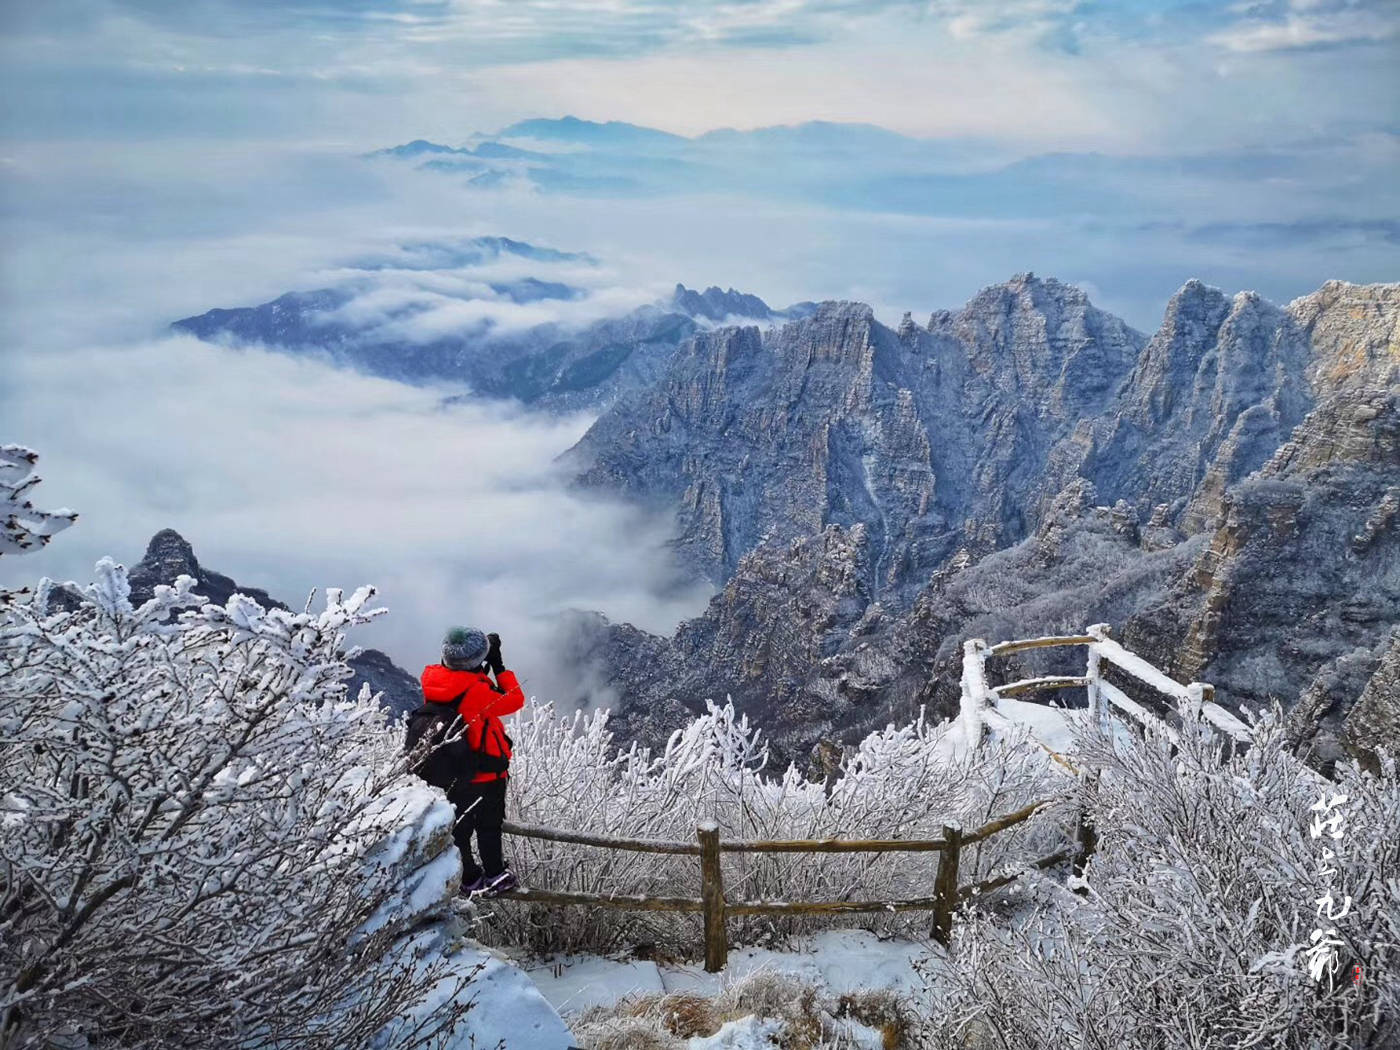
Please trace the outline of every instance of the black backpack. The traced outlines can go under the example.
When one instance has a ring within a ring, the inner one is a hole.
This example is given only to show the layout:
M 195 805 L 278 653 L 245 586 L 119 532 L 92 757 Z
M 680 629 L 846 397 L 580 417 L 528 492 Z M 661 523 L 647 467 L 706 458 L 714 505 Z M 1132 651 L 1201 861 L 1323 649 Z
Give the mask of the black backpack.
M 486 738 L 490 718 L 484 718 L 476 744 L 472 743 L 457 710 L 458 698 L 448 702 L 426 702 L 407 716 L 405 749 L 410 755 L 409 770 L 431 785 L 449 791 L 458 780 L 468 785 L 478 773 L 502 773 L 507 771 L 510 761 L 503 756 L 491 755 L 480 749 Z

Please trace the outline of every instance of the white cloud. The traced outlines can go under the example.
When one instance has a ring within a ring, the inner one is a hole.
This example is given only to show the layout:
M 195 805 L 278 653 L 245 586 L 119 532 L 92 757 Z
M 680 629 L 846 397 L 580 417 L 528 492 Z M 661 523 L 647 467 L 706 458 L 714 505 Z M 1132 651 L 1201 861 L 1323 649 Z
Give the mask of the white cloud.
M 353 278 L 362 288 L 347 304 L 322 316 L 326 323 L 355 325 L 370 341 L 426 343 L 457 333 L 490 330 L 496 334 L 514 334 L 540 325 L 556 324 L 568 329 L 580 328 L 604 318 L 617 317 L 662 297 L 672 287 L 663 282 L 647 287 L 608 286 L 591 288 L 575 299 L 543 299 L 518 303 L 492 287 L 493 279 L 475 269 L 459 271 L 403 271 L 366 278 L 362 273 Z M 532 275 L 542 280 L 557 279 L 546 264 Z M 500 268 L 502 275 L 515 268 Z
M 582 434 L 587 417 L 550 419 L 475 400 L 440 408 L 441 391 L 408 388 L 280 354 L 222 351 L 188 338 L 174 337 L 133 346 L 96 347 L 11 358 L 0 406 L 8 431 L 41 450 L 45 496 L 76 505 L 81 522 L 38 556 L 0 561 L 0 581 L 31 584 L 38 574 L 86 580 L 96 557 L 109 553 L 132 565 L 155 530 L 173 526 L 191 542 L 204 565 L 298 605 L 311 586 L 375 584 L 392 613 L 365 630 L 361 643 L 382 645 L 411 672 L 432 660 L 444 626 L 459 621 L 499 630 L 532 689 L 555 693 L 568 683 L 550 648 L 549 616 L 565 608 L 592 608 L 663 632 L 703 607 L 708 590 L 662 593 L 672 574 L 663 548 L 667 525 L 619 505 L 568 495 L 551 461 Z
M 473 78 L 530 113 L 571 113 L 595 119 L 619 118 L 684 134 L 696 134 L 718 127 L 748 128 L 815 120 L 878 124 L 907 134 L 934 137 L 969 136 L 1022 143 L 1027 148 L 1120 148 L 1141 142 L 1149 130 L 1124 124 L 1095 88 L 1103 70 L 1038 50 L 1021 37 L 993 37 L 967 48 L 940 37 L 900 36 L 900 27 L 892 18 L 835 42 L 788 50 L 727 49 L 700 53 L 670 53 L 617 59 L 583 58 L 504 66 Z M 1119 94 L 1135 94 L 1134 83 L 1118 83 Z
M 1277 5 L 1258 5 L 1247 10 L 1240 21 L 1208 37 L 1209 41 L 1230 51 L 1244 53 L 1282 51 L 1305 48 L 1385 41 L 1400 35 L 1400 8 L 1392 3 L 1359 3 L 1334 0 L 1289 0 L 1287 10 L 1279 10 Z
M 1396 20 L 1394 4 L 1272 0 L 1251 6 L 1231 25 L 1181 12 L 1139 16 L 1067 0 L 1022 0 L 855 3 L 838 0 L 597 4 L 580 0 L 465 1 L 454 5 L 325 17 L 325 9 L 214 3 L 199 6 L 200 19 L 180 10 L 113 15 L 56 32 L 34 31 L 29 19 L 0 46 L 9 98 L 8 122 L 28 134 L 88 134 L 228 136 L 256 129 L 282 138 L 338 138 L 365 149 L 417 135 L 453 142 L 523 117 L 568 114 L 645 123 L 683 133 L 816 119 L 861 121 L 931 136 L 973 135 L 1024 149 L 1174 150 L 1235 139 L 1262 143 L 1285 127 L 1349 120 L 1395 83 L 1338 56 L 1324 68 L 1284 70 L 1257 60 L 1261 53 L 1391 38 Z M 1245 82 L 1258 102 L 1248 121 L 1232 120 L 1233 94 Z M 1215 71 L 1222 49 L 1232 56 L 1228 77 Z
M 507 233 L 566 248 L 585 245 L 520 229 L 441 178 L 368 168 L 353 157 L 251 145 L 152 149 L 106 146 L 22 148 L 5 170 L 8 209 L 0 217 L 7 255 L 0 276 L 0 413 L 7 440 L 21 440 L 40 450 L 47 506 L 69 502 L 82 514 L 79 525 L 34 558 L 0 560 L 0 584 L 32 583 L 39 575 L 85 580 L 104 553 L 134 564 L 154 531 L 170 526 L 185 534 L 206 566 L 297 605 L 311 586 L 376 584 L 392 614 L 366 629 L 363 643 L 381 645 L 412 672 L 432 657 L 445 624 L 463 620 L 500 630 L 533 691 L 564 696 L 570 682 L 553 659 L 543 615 L 567 607 L 589 608 L 663 632 L 702 608 L 707 592 L 671 588 L 664 522 L 567 493 L 551 463 L 587 426 L 585 416 L 552 421 L 474 400 L 443 410 L 444 390 L 415 389 L 276 353 L 220 350 L 186 337 L 151 336 L 175 318 L 211 308 L 262 302 L 290 289 L 322 287 L 346 259 L 384 255 L 393 244 Z M 506 257 L 471 273 L 383 271 L 386 280 L 441 282 L 444 288 L 519 276 L 586 280 L 600 301 L 628 286 L 627 273 L 570 261 L 519 269 Z

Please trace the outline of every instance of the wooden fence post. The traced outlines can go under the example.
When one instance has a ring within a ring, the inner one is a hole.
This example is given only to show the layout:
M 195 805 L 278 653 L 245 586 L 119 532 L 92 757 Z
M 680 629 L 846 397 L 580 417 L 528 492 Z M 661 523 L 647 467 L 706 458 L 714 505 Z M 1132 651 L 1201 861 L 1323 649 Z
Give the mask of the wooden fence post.
M 1088 648 L 1086 675 L 1088 682 L 1089 709 L 1097 730 L 1107 733 L 1110 729 L 1109 710 L 1099 688 L 1102 670 L 1100 651 L 1096 643 L 1091 643 Z M 1097 847 L 1097 834 L 1085 806 L 1082 801 L 1077 813 L 1076 832 L 1076 843 L 1072 864 L 1072 870 L 1075 876 L 1082 878 L 1089 859 Z M 1087 628 L 1087 634 L 1097 639 L 1109 638 L 1109 624 L 1094 624 Z M 1081 789 L 1086 789 L 1092 776 L 1087 770 L 1080 774 Z M 1073 891 L 1082 896 L 1087 894 L 1087 889 L 1081 886 Z M 1098 772 L 1094 771 L 1092 777 L 1097 783 Z
M 1103 702 L 1100 694 L 1099 685 L 1101 670 L 1101 657 L 1096 647 L 1091 643 L 1088 647 L 1088 651 L 1086 663 L 1086 685 L 1087 707 L 1090 717 L 1097 728 L 1101 723 L 1101 713 L 1100 709 Z
M 946 947 L 950 943 L 952 916 L 958 902 L 958 875 L 961 834 L 960 826 L 944 825 L 943 836 L 947 846 L 941 853 L 935 883 L 934 919 L 932 936 L 940 944 Z
M 723 971 L 727 964 L 727 939 L 725 925 L 725 907 L 718 824 L 713 821 L 704 821 L 697 827 L 697 835 L 701 852 L 701 898 L 703 909 L 706 972 L 715 973 Z
M 1075 876 L 1082 878 L 1089 859 L 1097 848 L 1098 837 L 1086 806 L 1082 802 L 1077 812 L 1076 844 L 1072 864 L 1072 870 Z M 1091 773 L 1087 771 L 1081 773 L 1080 782 L 1086 789 L 1091 779 L 1097 784 L 1098 770 Z M 1073 892 L 1083 896 L 1087 896 L 1087 889 L 1078 886 Z

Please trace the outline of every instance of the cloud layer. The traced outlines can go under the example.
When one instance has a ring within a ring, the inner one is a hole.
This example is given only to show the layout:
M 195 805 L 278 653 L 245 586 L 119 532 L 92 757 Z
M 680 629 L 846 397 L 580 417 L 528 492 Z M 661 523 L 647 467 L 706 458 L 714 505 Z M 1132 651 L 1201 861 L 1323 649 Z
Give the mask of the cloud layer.
M 39 573 L 87 581 L 93 561 L 109 553 L 132 565 L 155 530 L 173 526 L 191 542 L 203 564 L 297 605 L 312 586 L 375 584 L 393 613 L 365 629 L 358 641 L 382 646 L 411 671 L 433 660 L 444 627 L 460 621 L 500 631 L 533 691 L 571 697 L 550 650 L 550 616 L 566 608 L 591 608 L 663 632 L 702 607 L 708 591 L 671 587 L 665 524 L 616 505 L 577 499 L 550 473 L 551 459 L 580 436 L 589 419 L 524 416 L 501 405 L 469 401 L 442 408 L 441 391 L 414 389 L 263 351 L 228 352 L 180 336 L 144 344 L 29 355 L 9 361 L 0 409 L 8 429 L 40 448 L 44 497 L 76 504 L 81 522 L 39 555 L 0 561 L 0 584 L 32 583 Z
M 376 584 L 391 613 L 366 629 L 360 642 L 382 646 L 411 671 L 433 658 L 444 626 L 462 620 L 500 631 L 533 693 L 570 698 L 576 685 L 553 660 L 548 617 L 565 608 L 595 609 L 661 632 L 702 608 L 709 592 L 677 585 L 664 548 L 668 522 L 568 494 L 551 461 L 584 431 L 587 417 L 543 418 L 471 398 L 444 407 L 444 397 L 464 387 L 413 388 L 254 348 L 235 352 L 166 333 L 169 321 L 216 305 L 266 301 L 289 289 L 319 287 L 346 273 L 431 284 L 460 279 L 459 258 L 401 246 L 457 242 L 501 229 L 492 215 L 473 215 L 441 180 L 359 174 L 365 166 L 353 157 L 271 149 L 222 157 L 215 151 L 104 149 L 100 166 L 83 164 L 84 151 L 56 145 L 19 151 L 5 170 L 0 235 L 8 246 L 0 276 L 0 414 L 8 440 L 21 440 L 40 451 L 42 505 L 70 504 L 82 514 L 78 525 L 34 557 L 0 559 L 0 585 L 30 584 L 41 575 L 86 581 L 97 558 L 108 553 L 131 565 L 160 527 L 180 530 L 206 565 L 296 605 L 312 587 Z M 594 283 L 601 297 L 628 283 L 605 264 L 561 256 L 522 269 Z M 468 269 L 482 282 L 515 278 L 517 264 L 503 258 Z M 346 259 L 380 270 L 344 269 Z

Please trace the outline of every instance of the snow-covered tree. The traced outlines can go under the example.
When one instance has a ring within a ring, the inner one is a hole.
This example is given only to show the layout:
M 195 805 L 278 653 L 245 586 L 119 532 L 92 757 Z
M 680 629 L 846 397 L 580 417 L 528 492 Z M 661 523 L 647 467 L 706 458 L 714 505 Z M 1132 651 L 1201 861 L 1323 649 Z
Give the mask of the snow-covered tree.
M 1184 718 L 1177 746 L 1159 730 L 1108 737 L 1085 724 L 1077 760 L 1101 770 L 1086 799 L 1100 838 L 1078 896 L 1046 878 L 1037 903 L 1014 923 L 987 914 L 959 924 L 952 957 L 953 990 L 937 1012 L 944 1042 L 986 1050 L 1032 1050 L 1077 1047 L 1207 1050 L 1252 1047 L 1352 1050 L 1400 1046 L 1400 786 L 1393 762 L 1375 776 L 1348 762 L 1338 766 L 1336 783 L 1329 783 L 1292 758 L 1277 710 L 1260 719 L 1248 750 L 1223 752 L 1220 737 L 1200 718 Z M 1331 928 L 1339 944 L 1334 975 L 1317 980 L 1306 962 L 1319 937 Z M 1339 836 L 1313 833 L 1321 799 L 1336 800 L 1346 819 Z
M 38 453 L 17 444 L 0 445 L 0 555 L 26 553 L 37 549 L 48 543 L 52 536 L 71 525 L 77 518 L 77 514 L 65 508 L 53 511 L 42 511 L 35 508 L 27 495 L 42 479 L 32 472 Z
M 401 739 L 368 691 L 347 698 L 343 629 L 372 618 L 369 587 L 347 598 L 333 589 L 320 612 L 267 610 L 242 595 L 202 609 L 187 576 L 134 609 L 124 569 L 105 558 L 78 603 L 56 601 L 49 580 L 29 596 L 9 595 L 0 606 L 0 1047 L 422 1047 L 454 1025 L 467 1005 L 459 993 L 465 981 L 421 929 L 408 929 L 422 901 L 448 897 L 459 872 L 454 851 L 423 867 L 427 844 L 414 840 L 413 819 L 447 805 L 402 770 Z M 444 847 L 451 818 L 418 824 Z

